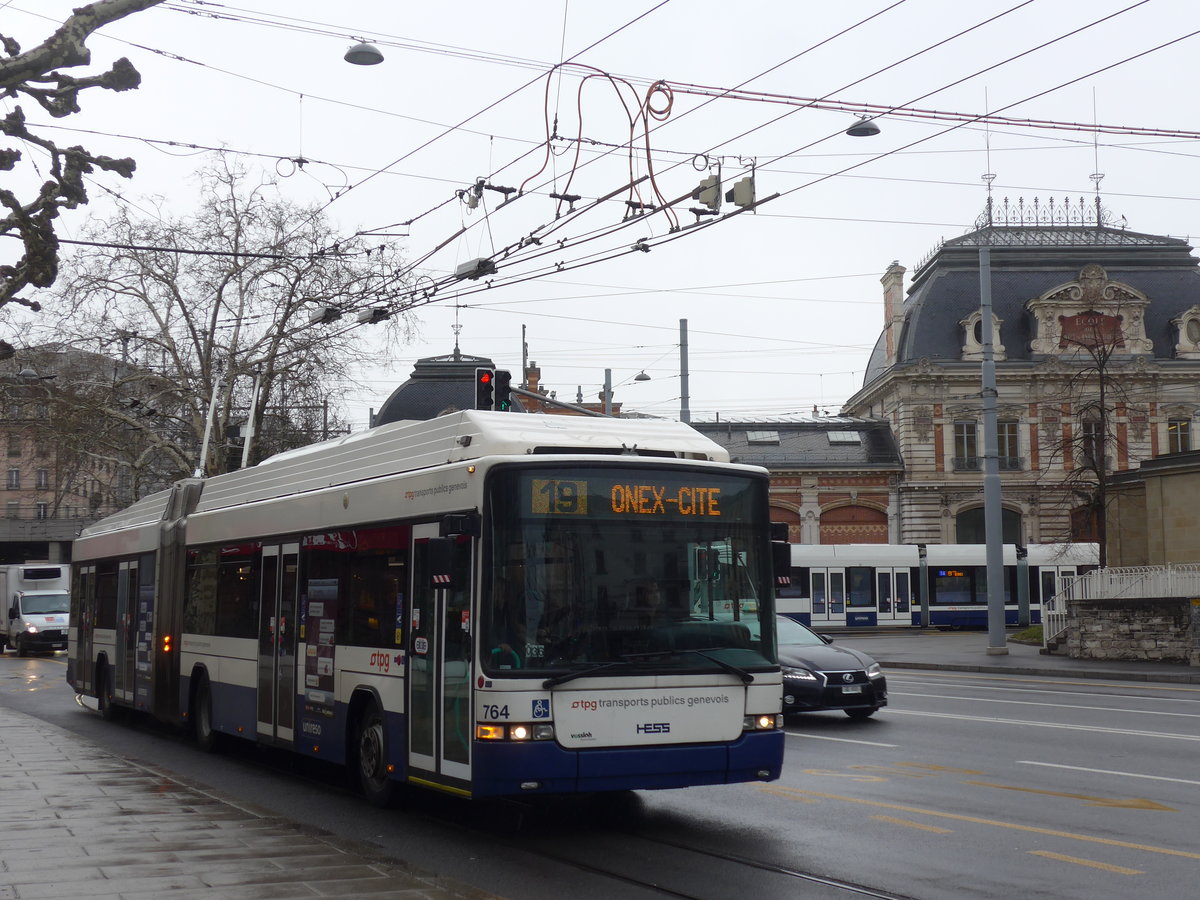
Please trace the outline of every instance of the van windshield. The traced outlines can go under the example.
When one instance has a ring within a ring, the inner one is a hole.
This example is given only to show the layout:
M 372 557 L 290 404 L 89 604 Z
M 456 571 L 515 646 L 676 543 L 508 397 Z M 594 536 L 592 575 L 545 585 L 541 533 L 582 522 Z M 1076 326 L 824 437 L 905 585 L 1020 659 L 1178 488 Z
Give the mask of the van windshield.
M 64 614 L 69 613 L 69 594 L 35 594 L 23 595 L 20 603 L 22 614 L 29 615 Z

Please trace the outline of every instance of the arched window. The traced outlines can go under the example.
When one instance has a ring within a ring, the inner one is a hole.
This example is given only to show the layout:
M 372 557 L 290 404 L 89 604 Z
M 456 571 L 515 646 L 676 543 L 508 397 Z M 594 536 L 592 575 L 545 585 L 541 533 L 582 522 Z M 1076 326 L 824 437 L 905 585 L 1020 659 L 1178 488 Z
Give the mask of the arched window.
M 979 544 L 986 543 L 986 536 L 983 507 L 976 507 L 960 512 L 956 518 L 956 544 Z M 1023 543 L 1021 514 L 1009 509 L 1001 509 L 1003 543 L 1010 544 Z

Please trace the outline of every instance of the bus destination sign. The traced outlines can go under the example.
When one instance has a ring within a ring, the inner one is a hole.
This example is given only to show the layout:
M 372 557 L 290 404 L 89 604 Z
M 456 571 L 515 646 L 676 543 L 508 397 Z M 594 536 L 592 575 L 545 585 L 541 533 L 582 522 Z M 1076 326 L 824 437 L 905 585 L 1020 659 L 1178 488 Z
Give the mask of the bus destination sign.
M 672 483 L 650 479 L 623 481 L 604 479 L 563 479 L 531 478 L 530 512 L 535 515 L 574 515 L 610 518 L 615 517 L 638 516 L 673 518 L 684 517 L 714 518 L 722 516 L 722 486 L 714 484 Z

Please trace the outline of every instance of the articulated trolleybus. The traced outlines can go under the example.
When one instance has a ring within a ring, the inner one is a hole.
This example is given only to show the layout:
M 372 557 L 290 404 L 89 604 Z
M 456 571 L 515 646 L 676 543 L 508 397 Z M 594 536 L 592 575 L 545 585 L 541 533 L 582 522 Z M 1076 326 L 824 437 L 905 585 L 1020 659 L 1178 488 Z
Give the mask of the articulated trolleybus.
M 355 767 L 367 798 L 382 806 L 404 782 L 470 797 L 658 788 L 777 779 L 782 761 L 781 675 L 775 652 L 773 578 L 765 470 L 729 463 L 724 449 L 679 423 L 462 411 L 425 422 L 399 422 L 270 458 L 257 466 L 206 480 L 188 479 L 92 526 L 75 542 L 68 680 L 109 714 L 122 706 L 190 727 L 201 745 L 240 738 Z

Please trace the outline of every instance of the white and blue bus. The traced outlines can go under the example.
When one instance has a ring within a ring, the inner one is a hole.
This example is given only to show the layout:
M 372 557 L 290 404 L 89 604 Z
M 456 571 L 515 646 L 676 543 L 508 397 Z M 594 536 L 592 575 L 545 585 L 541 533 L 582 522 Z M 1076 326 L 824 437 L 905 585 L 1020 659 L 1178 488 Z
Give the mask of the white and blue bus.
M 240 738 L 355 767 L 368 800 L 386 805 L 403 782 L 470 797 L 663 788 L 776 779 L 782 762 L 781 676 L 775 650 L 773 583 L 766 471 L 729 462 L 724 449 L 680 423 L 465 411 L 424 422 L 399 422 L 274 457 L 252 468 L 204 480 L 186 480 L 86 529 L 74 546 L 68 681 L 109 715 L 121 706 L 189 727 L 203 746 Z M 706 562 L 736 562 L 736 578 Z
M 923 602 L 929 601 L 928 625 L 945 628 L 987 627 L 986 545 L 932 545 L 847 544 L 843 545 L 791 545 L 791 584 L 780 590 L 777 602 L 779 611 L 813 627 L 919 626 L 924 624 Z M 1005 613 L 1006 625 L 1017 625 L 1021 618 L 1022 593 L 1028 606 L 1030 624 L 1040 623 L 1043 602 L 1052 599 L 1068 580 L 1098 567 L 1098 549 L 1096 543 L 1058 543 L 1003 546 Z

